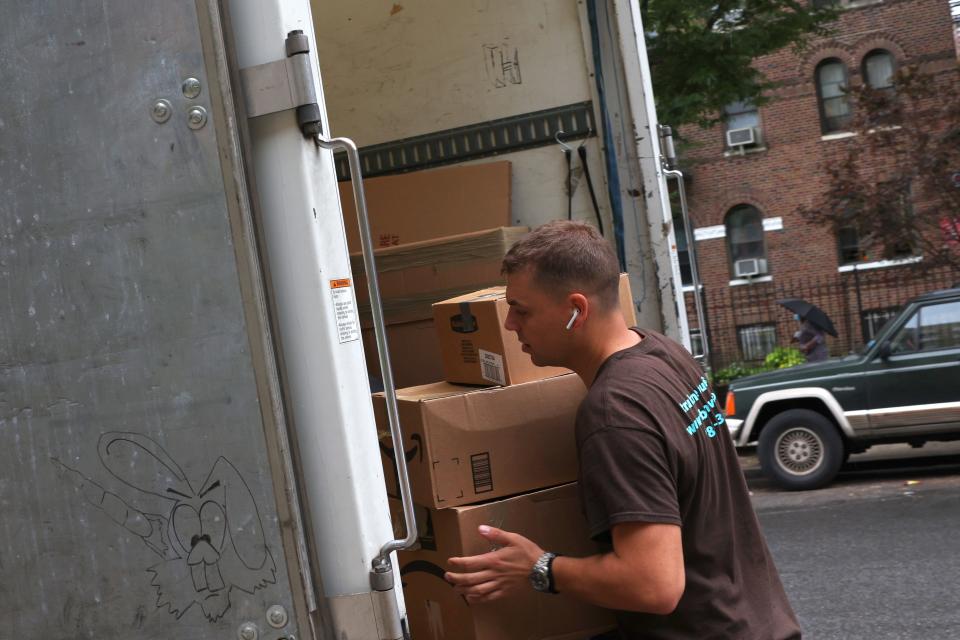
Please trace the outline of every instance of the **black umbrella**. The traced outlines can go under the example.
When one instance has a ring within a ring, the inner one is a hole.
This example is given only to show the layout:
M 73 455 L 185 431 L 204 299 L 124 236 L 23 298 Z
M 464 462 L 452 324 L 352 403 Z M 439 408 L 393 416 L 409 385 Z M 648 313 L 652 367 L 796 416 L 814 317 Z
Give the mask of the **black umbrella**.
M 801 299 L 793 298 L 789 299 L 778 300 L 777 303 L 794 312 L 804 319 L 819 327 L 834 337 L 838 337 L 838 334 L 831 320 L 823 310 L 813 304 Z

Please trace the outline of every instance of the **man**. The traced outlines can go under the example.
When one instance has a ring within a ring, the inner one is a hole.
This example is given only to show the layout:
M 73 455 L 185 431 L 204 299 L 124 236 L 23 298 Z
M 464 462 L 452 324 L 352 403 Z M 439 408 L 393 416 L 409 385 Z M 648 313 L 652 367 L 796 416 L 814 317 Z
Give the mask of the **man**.
M 589 390 L 577 413 L 576 436 L 580 462 L 580 491 L 591 536 L 600 542 L 603 553 L 585 558 L 554 556 L 523 536 L 482 526 L 479 533 L 499 548 L 484 555 L 450 559 L 446 577 L 470 603 L 490 602 L 525 589 L 558 592 L 616 611 L 622 638 L 782 640 L 800 638 L 800 632 L 759 527 L 723 416 L 699 366 L 681 346 L 652 331 L 627 328 L 618 304 L 618 262 L 607 242 L 589 225 L 564 221 L 544 224 L 514 245 L 503 260 L 510 310 L 504 327 L 515 332 L 535 364 L 565 366 L 578 373 Z

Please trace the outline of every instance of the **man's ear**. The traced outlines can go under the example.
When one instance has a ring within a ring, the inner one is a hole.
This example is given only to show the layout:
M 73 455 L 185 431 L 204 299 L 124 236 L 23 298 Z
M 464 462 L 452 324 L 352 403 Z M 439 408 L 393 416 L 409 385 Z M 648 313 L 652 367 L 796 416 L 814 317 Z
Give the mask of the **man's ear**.
M 590 308 L 590 301 L 588 297 L 581 293 L 573 293 L 568 296 L 568 300 L 571 310 L 576 309 L 579 311 L 577 323 L 578 325 L 582 322 L 589 316 Z

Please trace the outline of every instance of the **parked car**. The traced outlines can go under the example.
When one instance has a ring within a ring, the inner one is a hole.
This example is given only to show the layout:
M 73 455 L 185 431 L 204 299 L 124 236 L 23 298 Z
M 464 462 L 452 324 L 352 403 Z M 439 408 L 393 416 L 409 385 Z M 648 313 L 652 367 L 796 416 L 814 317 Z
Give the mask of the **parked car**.
M 861 353 L 814 364 L 806 364 L 738 379 L 731 384 L 726 400 L 727 424 L 738 447 L 756 443 L 762 473 L 786 489 L 814 489 L 830 483 L 849 456 L 880 443 L 905 442 L 918 447 L 928 441 L 960 439 L 960 287 L 925 294 L 909 301 L 898 315 L 891 319 Z

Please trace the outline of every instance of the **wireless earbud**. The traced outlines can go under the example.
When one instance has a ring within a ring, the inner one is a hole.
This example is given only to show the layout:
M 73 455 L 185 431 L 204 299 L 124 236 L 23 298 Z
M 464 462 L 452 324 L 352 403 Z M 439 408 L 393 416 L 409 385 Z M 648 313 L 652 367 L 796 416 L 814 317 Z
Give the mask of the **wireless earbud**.
M 579 308 L 574 308 L 571 316 L 566 326 L 566 330 L 570 330 L 574 323 L 580 312 Z

